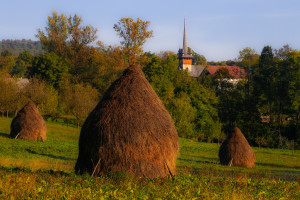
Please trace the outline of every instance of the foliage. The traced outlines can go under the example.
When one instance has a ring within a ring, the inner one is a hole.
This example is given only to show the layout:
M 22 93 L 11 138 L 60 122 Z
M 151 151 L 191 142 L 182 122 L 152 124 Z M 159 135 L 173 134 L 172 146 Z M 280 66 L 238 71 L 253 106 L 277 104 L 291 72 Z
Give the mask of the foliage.
M 207 64 L 207 60 L 206 60 L 205 56 L 201 55 L 197 53 L 189 47 L 188 48 L 188 52 L 192 52 L 191 53 L 193 57 L 192 62 L 193 65 L 205 65 Z
M 143 69 L 147 78 L 170 113 L 181 136 L 200 140 L 213 141 L 221 141 L 228 126 L 237 125 L 252 145 L 264 145 L 270 147 L 287 147 L 289 143 L 294 142 L 295 148 L 300 148 L 300 55 L 299 50 L 292 49 L 288 44 L 275 51 L 269 46 L 264 47 L 260 55 L 252 47 L 247 47 L 241 50 L 236 60 L 218 61 L 207 62 L 204 56 L 198 54 L 189 48 L 194 57 L 193 64 L 202 65 L 237 65 L 245 69 L 247 76 L 236 84 L 231 84 L 228 80 L 229 75 L 227 70 L 223 69 L 217 72 L 214 77 L 204 74 L 197 80 L 188 76 L 187 72 L 177 70 L 178 61 L 174 52 L 168 51 L 160 52 L 156 56 L 150 53 L 143 54 L 142 45 L 154 34 L 149 30 L 150 22 L 139 19 L 123 18 L 113 27 L 122 40 L 120 46 L 108 46 L 98 41 L 95 47 L 97 30 L 92 25 L 84 26 L 82 18 L 77 15 L 68 16 L 54 12 L 48 18 L 45 29 L 39 29 L 37 35 L 39 42 L 24 40 L 2 40 L 1 44 L 0 68 L 8 77 L 12 76 L 10 85 L 6 82 L 0 81 L 0 85 L 2 89 L 1 112 L 11 116 L 25 104 L 29 97 L 35 99 L 42 113 L 54 116 L 63 115 L 67 121 L 71 114 L 76 115 L 77 124 L 81 124 L 88 112 L 74 111 L 74 99 L 71 94 L 75 94 L 75 85 L 78 85 L 78 94 L 82 93 L 83 88 L 95 88 L 93 94 L 87 94 L 92 100 L 85 103 L 91 106 L 96 97 L 101 97 L 114 80 L 120 76 L 123 70 L 131 64 L 139 64 Z M 46 53 L 42 55 L 36 55 L 36 51 L 29 50 L 43 46 Z M 25 87 L 26 78 L 31 78 L 31 82 Z M 24 86 L 19 86 L 20 82 L 24 82 Z M 64 86 L 69 83 L 69 90 Z M 66 92 L 70 97 L 64 98 Z M 262 123 L 262 118 L 268 119 Z M 83 113 L 80 117 L 76 113 Z M 19 50 L 13 47 L 20 46 Z M 73 106 L 67 106 L 70 102 Z
M 247 76 L 236 85 L 232 85 L 226 81 L 226 72 L 220 72 L 219 77 L 217 79 L 207 77 L 200 79 L 201 83 L 210 88 L 215 90 L 216 94 L 219 98 L 218 110 L 219 116 L 223 125 L 224 132 L 228 126 L 238 126 L 251 144 L 260 146 L 262 145 L 272 147 L 283 147 L 285 142 L 282 140 L 287 138 L 293 141 L 299 141 L 299 105 L 295 97 L 298 97 L 299 85 L 299 64 L 300 54 L 297 50 L 293 50 L 286 46 L 276 52 L 276 57 L 274 57 L 272 48 L 266 45 L 263 49 L 259 58 L 254 50 L 248 47 L 240 51 L 239 61 L 239 65 L 245 68 L 248 72 Z M 267 117 L 271 120 L 268 122 L 262 122 L 261 117 Z M 288 117 L 289 122 L 285 121 Z
M 129 66 L 128 63 L 125 58 L 125 54 L 123 50 L 118 46 L 107 46 L 100 42 L 98 43 L 99 49 L 98 47 L 99 51 L 97 52 L 97 56 L 94 57 L 94 63 L 90 66 L 92 66 L 87 76 L 86 75 L 87 79 L 83 79 L 83 81 L 85 81 L 89 83 L 98 90 L 100 94 L 104 94 L 113 81 L 115 81 L 121 74 L 123 70 Z
M 98 94 L 97 90 L 88 84 L 78 83 L 80 84 L 70 84 L 67 80 L 62 87 L 62 93 L 61 97 L 63 104 L 64 109 L 66 113 L 69 113 L 75 116 L 77 120 L 77 126 L 79 129 L 79 126 L 92 110 L 95 107 L 99 100 L 98 98 Z
M 118 23 L 114 25 L 114 29 L 123 40 L 121 42 L 122 47 L 125 52 L 128 59 L 129 64 L 136 64 L 137 62 L 138 57 L 143 53 L 143 49 L 142 47 L 143 45 L 146 41 L 146 39 L 153 37 L 153 31 L 148 30 L 150 23 L 149 21 L 144 21 L 139 18 L 135 21 L 131 18 L 121 18 L 119 22 Z
M 37 77 L 33 77 L 32 79 L 31 77 L 29 84 L 26 85 L 24 89 L 25 95 L 27 98 L 32 100 L 37 106 L 46 102 L 52 94 L 51 93 L 51 87 L 46 84 L 46 82 Z
M 4 72 L 0 73 L 0 89 L 1 93 L 0 98 L 0 110 L 3 117 L 3 115 L 5 111 L 8 116 L 8 112 L 13 111 L 14 107 L 15 102 L 16 104 L 18 93 L 19 92 L 17 86 L 17 85 L 14 79 L 13 79 L 6 77 L 6 73 L 2 73 Z
M 251 47 L 247 47 L 239 51 L 238 64 L 241 67 L 251 72 L 253 70 L 253 66 L 257 64 L 259 59 L 259 56 L 255 50 L 250 48 Z
M 42 79 L 48 82 L 48 83 L 56 88 L 58 88 L 62 81 L 64 75 L 68 73 L 68 66 L 66 60 L 60 57 L 54 53 L 46 53 L 43 55 L 38 55 L 33 59 L 32 66 L 29 73 L 31 77 L 39 75 Z
M 2 51 L 3 53 L 6 49 L 7 50 L 12 53 L 10 54 L 13 56 L 17 56 L 21 53 L 24 52 L 28 52 L 34 55 L 40 54 L 43 53 L 41 42 L 24 39 L 21 40 L 4 40 L 0 41 L 0 48 Z
M 13 68 L 12 71 L 13 76 L 26 77 L 27 75 L 28 69 L 32 67 L 32 63 L 34 56 L 29 52 L 25 51 L 21 53 L 20 53 L 17 59 L 16 64 Z
M 3 71 L 11 72 L 13 70 L 13 66 L 16 64 L 15 61 L 14 57 L 11 55 L 7 55 L 7 56 L 4 54 L 3 54 L 4 56 L 1 55 L 0 58 L 0 70 L 5 70 Z
M 47 52 L 56 54 L 67 61 L 70 66 L 70 73 L 77 79 L 81 77 L 81 73 L 85 71 L 88 65 L 90 60 L 93 55 L 94 47 L 90 46 L 96 39 L 97 29 L 91 26 L 82 26 L 82 18 L 75 14 L 73 17 L 71 15 L 68 19 L 65 14 L 58 14 L 57 12 L 53 12 L 51 16 L 48 17 L 48 22 L 44 32 L 39 28 L 37 36 L 44 48 Z
M 215 107 L 217 100 L 215 96 L 201 85 L 197 80 L 189 76 L 186 71 L 181 71 L 177 70 L 178 62 L 176 55 L 170 55 L 164 60 L 153 54 L 147 53 L 147 61 L 143 70 L 146 77 L 170 113 L 180 136 L 190 138 L 195 138 L 201 140 L 207 140 L 218 139 L 220 128 L 218 120 L 217 111 Z

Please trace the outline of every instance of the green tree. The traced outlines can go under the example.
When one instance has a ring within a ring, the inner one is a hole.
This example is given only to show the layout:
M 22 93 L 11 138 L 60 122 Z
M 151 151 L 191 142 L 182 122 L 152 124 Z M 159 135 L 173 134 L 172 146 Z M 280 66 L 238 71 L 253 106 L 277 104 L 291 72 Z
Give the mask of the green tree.
M 206 65 L 207 63 L 207 62 L 206 58 L 202 55 L 199 54 L 194 51 L 189 47 L 188 48 L 188 52 L 191 52 L 193 57 L 192 61 L 193 65 Z
M 239 51 L 238 64 L 239 66 L 244 68 L 248 71 L 252 71 L 255 64 L 256 66 L 257 62 L 258 64 L 259 56 L 255 50 L 250 48 L 251 47 L 247 47 Z
M 131 18 L 121 18 L 119 22 L 113 26 L 115 30 L 122 39 L 121 44 L 125 52 L 128 59 L 129 64 L 136 64 L 137 62 L 137 58 L 143 53 L 143 49 L 142 47 L 146 41 L 146 39 L 153 37 L 153 31 L 148 30 L 150 23 L 149 21 L 144 21 L 139 18 L 135 21 Z
M 154 54 L 146 53 L 147 61 L 143 70 L 147 79 L 150 83 L 170 113 L 180 136 L 194 139 L 211 141 L 214 139 L 220 139 L 221 126 L 220 125 L 216 107 L 217 99 L 213 93 L 204 87 L 195 79 L 189 76 L 187 71 L 177 70 L 178 64 L 178 60 L 176 55 L 171 55 L 163 60 Z
M 21 53 L 20 53 L 17 59 L 16 64 L 13 68 L 12 70 L 12 74 L 15 76 L 25 77 L 25 76 L 29 74 L 27 74 L 27 70 L 31 67 L 32 67 L 33 55 L 30 53 L 26 51 Z
M 68 73 L 68 65 L 66 61 L 65 60 L 54 53 L 46 53 L 43 55 L 38 55 L 33 59 L 32 66 L 30 71 L 30 75 L 33 76 L 39 76 L 43 79 L 45 80 L 51 85 L 57 88 L 58 88 L 61 82 L 64 75 Z
M 18 60 L 20 60 L 24 61 L 27 66 L 28 67 L 29 67 L 33 64 L 32 63 L 34 56 L 29 52 L 25 51 L 25 52 L 20 53 L 18 57 Z
M 18 76 L 24 77 L 27 71 L 26 64 L 23 60 L 18 60 L 12 70 L 12 74 L 15 76 L 16 75 L 20 75 Z

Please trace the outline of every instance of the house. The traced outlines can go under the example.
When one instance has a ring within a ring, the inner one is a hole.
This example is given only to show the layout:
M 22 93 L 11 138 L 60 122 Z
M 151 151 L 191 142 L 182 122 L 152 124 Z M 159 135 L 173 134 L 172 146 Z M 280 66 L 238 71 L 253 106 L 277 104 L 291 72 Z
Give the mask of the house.
M 240 79 L 245 78 L 247 74 L 245 70 L 244 69 L 237 66 L 214 66 L 210 65 L 206 66 L 202 65 L 192 65 L 192 61 L 193 57 L 188 51 L 187 37 L 186 26 L 186 22 L 184 18 L 184 23 L 183 44 L 183 48 L 178 51 L 179 66 L 178 67 L 179 70 L 187 70 L 191 76 L 196 78 L 202 75 L 208 75 L 215 76 L 217 71 L 223 68 L 227 69 L 229 73 L 229 77 L 228 78 L 224 78 L 221 80 L 226 80 L 231 83 L 236 84 Z
M 204 71 L 203 75 L 211 75 L 212 77 L 216 76 L 217 72 L 222 69 L 224 69 L 228 70 L 228 74 L 229 76 L 228 78 L 224 78 L 221 80 L 226 80 L 226 81 L 231 83 L 235 85 L 236 83 L 237 85 L 238 81 L 244 78 L 246 78 L 247 74 L 245 70 L 245 69 L 242 68 L 238 66 L 223 66 L 215 65 L 217 66 L 210 65 L 205 68 L 205 73 Z

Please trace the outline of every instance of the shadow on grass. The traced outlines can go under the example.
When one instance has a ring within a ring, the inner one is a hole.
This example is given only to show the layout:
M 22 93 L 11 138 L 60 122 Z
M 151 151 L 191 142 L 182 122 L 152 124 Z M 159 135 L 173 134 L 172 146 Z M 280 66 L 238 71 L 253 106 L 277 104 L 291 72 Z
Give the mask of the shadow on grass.
M 269 152 L 263 151 L 257 150 L 259 151 L 254 152 L 260 154 L 265 154 L 277 155 L 281 155 L 295 157 L 300 157 L 300 154 L 295 152 L 292 151 L 294 150 L 287 150 L 291 152 L 291 153 L 287 154 L 289 153 L 282 152 L 278 152 L 275 154 L 273 153 L 275 152 Z
M 296 169 L 300 169 L 300 167 L 293 167 L 289 166 L 281 165 L 270 163 L 263 163 L 257 162 L 256 165 L 261 166 L 269 167 L 280 168 Z
M 44 156 L 55 159 L 64 160 L 76 160 L 76 159 L 59 156 L 56 156 L 48 154 L 39 153 L 29 149 L 26 149 L 26 151 L 32 154 Z
M 3 137 L 9 138 L 9 134 L 5 133 L 0 133 L 0 136 Z
M 23 167 L 12 167 L 0 166 L 0 172 L 3 171 L 13 173 L 11 172 L 17 173 L 21 172 L 28 173 L 33 173 L 33 171 L 36 175 L 36 173 L 43 174 L 57 175 L 66 176 L 71 176 L 73 172 L 69 173 L 62 171 L 46 170 L 33 170 L 29 168 Z
M 192 160 L 188 159 L 178 158 L 178 160 L 183 161 L 189 162 L 193 162 L 207 164 L 218 164 L 218 162 L 214 161 L 216 162 L 211 161 L 199 160 Z

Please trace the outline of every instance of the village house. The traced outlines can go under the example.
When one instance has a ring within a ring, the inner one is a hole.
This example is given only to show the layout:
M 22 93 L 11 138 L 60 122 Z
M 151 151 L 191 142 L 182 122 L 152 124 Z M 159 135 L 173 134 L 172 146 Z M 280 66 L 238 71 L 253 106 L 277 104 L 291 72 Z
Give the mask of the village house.
M 215 76 L 217 71 L 223 68 L 227 70 L 229 74 L 229 78 L 225 78 L 221 79 L 224 81 L 225 80 L 235 85 L 240 80 L 246 77 L 247 74 L 246 71 L 238 66 L 234 66 L 206 65 L 208 66 L 202 65 L 193 65 L 192 63 L 193 55 L 188 52 L 187 35 L 186 26 L 186 22 L 184 18 L 184 25 L 183 44 L 183 48 L 178 51 L 179 66 L 178 69 L 181 70 L 186 70 L 189 72 L 190 76 L 197 78 L 200 76 Z

